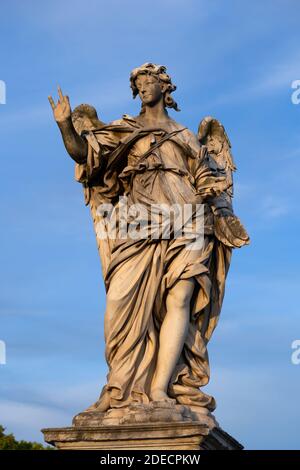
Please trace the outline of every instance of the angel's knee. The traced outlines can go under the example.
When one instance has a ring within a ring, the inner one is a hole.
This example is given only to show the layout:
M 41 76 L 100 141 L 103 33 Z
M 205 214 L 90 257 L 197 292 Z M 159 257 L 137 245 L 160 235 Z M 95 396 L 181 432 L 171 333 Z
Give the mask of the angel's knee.
M 169 291 L 166 300 L 166 305 L 168 310 L 176 309 L 177 310 L 183 310 L 187 309 L 190 305 L 191 300 L 194 289 L 195 283 L 193 279 L 186 280 L 181 280 L 176 283 Z

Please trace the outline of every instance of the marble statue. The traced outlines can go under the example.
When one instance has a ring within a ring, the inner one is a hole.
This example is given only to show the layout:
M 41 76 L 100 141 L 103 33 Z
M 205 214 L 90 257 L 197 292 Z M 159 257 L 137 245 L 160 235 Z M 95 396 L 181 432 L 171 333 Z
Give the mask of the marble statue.
M 90 209 L 97 236 L 97 240 L 106 292 L 105 330 L 106 358 L 108 369 L 107 381 L 98 400 L 85 411 L 84 415 L 111 417 L 107 422 L 127 422 L 128 410 L 151 409 L 154 413 L 153 403 L 162 409 L 175 410 L 178 406 L 197 414 L 208 414 L 216 408 L 215 399 L 201 390 L 209 381 L 210 374 L 207 345 L 218 322 L 233 248 L 239 248 L 249 243 L 249 236 L 232 209 L 234 163 L 229 139 L 222 124 L 211 116 L 203 118 L 196 134 L 170 117 L 167 108 L 180 111 L 172 95 L 176 88 L 164 66 L 147 63 L 131 71 L 130 84 L 134 99 L 137 95 L 141 101 L 141 112 L 136 116 L 126 115 L 108 124 L 99 120 L 96 110 L 90 105 L 82 104 L 72 111 L 68 97 L 58 87 L 59 99 L 57 103 L 49 97 L 55 119 L 61 132 L 66 150 L 75 162 L 75 177 L 84 187 L 85 201 Z M 170 206 L 182 208 L 186 206 L 192 208 L 188 222 L 189 230 L 178 232 L 171 223 L 166 236 L 162 211 Z M 109 224 L 114 213 L 115 228 L 120 228 L 121 206 L 125 200 L 128 212 L 127 229 L 132 221 L 141 228 L 142 236 L 125 235 L 116 229 L 111 236 Z M 201 244 L 191 244 L 197 240 L 197 209 L 202 206 L 202 233 Z M 108 216 L 100 207 L 113 208 Z M 137 207 L 142 209 L 138 215 Z

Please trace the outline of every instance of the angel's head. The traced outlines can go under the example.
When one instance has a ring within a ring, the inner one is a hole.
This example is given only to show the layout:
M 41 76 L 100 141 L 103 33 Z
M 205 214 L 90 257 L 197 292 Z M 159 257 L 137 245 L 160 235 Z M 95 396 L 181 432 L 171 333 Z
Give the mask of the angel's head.
M 138 94 L 142 102 L 142 113 L 145 106 L 152 106 L 161 100 L 165 101 L 163 106 L 173 108 L 177 111 L 179 111 L 177 104 L 171 96 L 171 93 L 176 90 L 176 86 L 172 83 L 171 78 L 166 72 L 166 66 L 157 65 L 152 63 L 146 63 L 130 72 L 130 84 L 134 99 Z

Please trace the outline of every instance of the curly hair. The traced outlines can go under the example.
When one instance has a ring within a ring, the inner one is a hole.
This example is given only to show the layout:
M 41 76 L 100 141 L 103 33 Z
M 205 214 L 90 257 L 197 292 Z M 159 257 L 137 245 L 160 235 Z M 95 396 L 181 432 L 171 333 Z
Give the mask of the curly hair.
M 171 78 L 166 72 L 166 67 L 164 66 L 151 63 L 146 63 L 134 69 L 133 69 L 130 75 L 130 85 L 134 99 L 138 94 L 138 89 L 136 85 L 136 80 L 139 75 L 151 75 L 157 77 L 158 81 L 167 85 L 167 89 L 164 93 L 164 101 L 165 107 L 173 108 L 177 111 L 180 111 L 177 104 L 173 98 L 171 97 L 171 93 L 176 90 L 177 87 L 172 83 Z M 141 114 L 143 111 L 143 105 L 142 107 Z

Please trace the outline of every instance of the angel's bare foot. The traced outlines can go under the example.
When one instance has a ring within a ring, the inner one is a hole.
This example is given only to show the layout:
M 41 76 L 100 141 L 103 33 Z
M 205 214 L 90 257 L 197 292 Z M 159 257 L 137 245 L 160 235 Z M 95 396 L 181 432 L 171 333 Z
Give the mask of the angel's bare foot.
M 164 390 L 160 389 L 153 389 L 151 392 L 151 397 L 153 401 L 161 401 L 165 402 L 174 403 L 174 399 L 170 398 Z
M 102 412 L 106 412 L 110 407 L 110 401 L 109 396 L 110 395 L 106 394 L 104 396 L 88 408 L 84 411 L 88 412 L 93 411 Z

